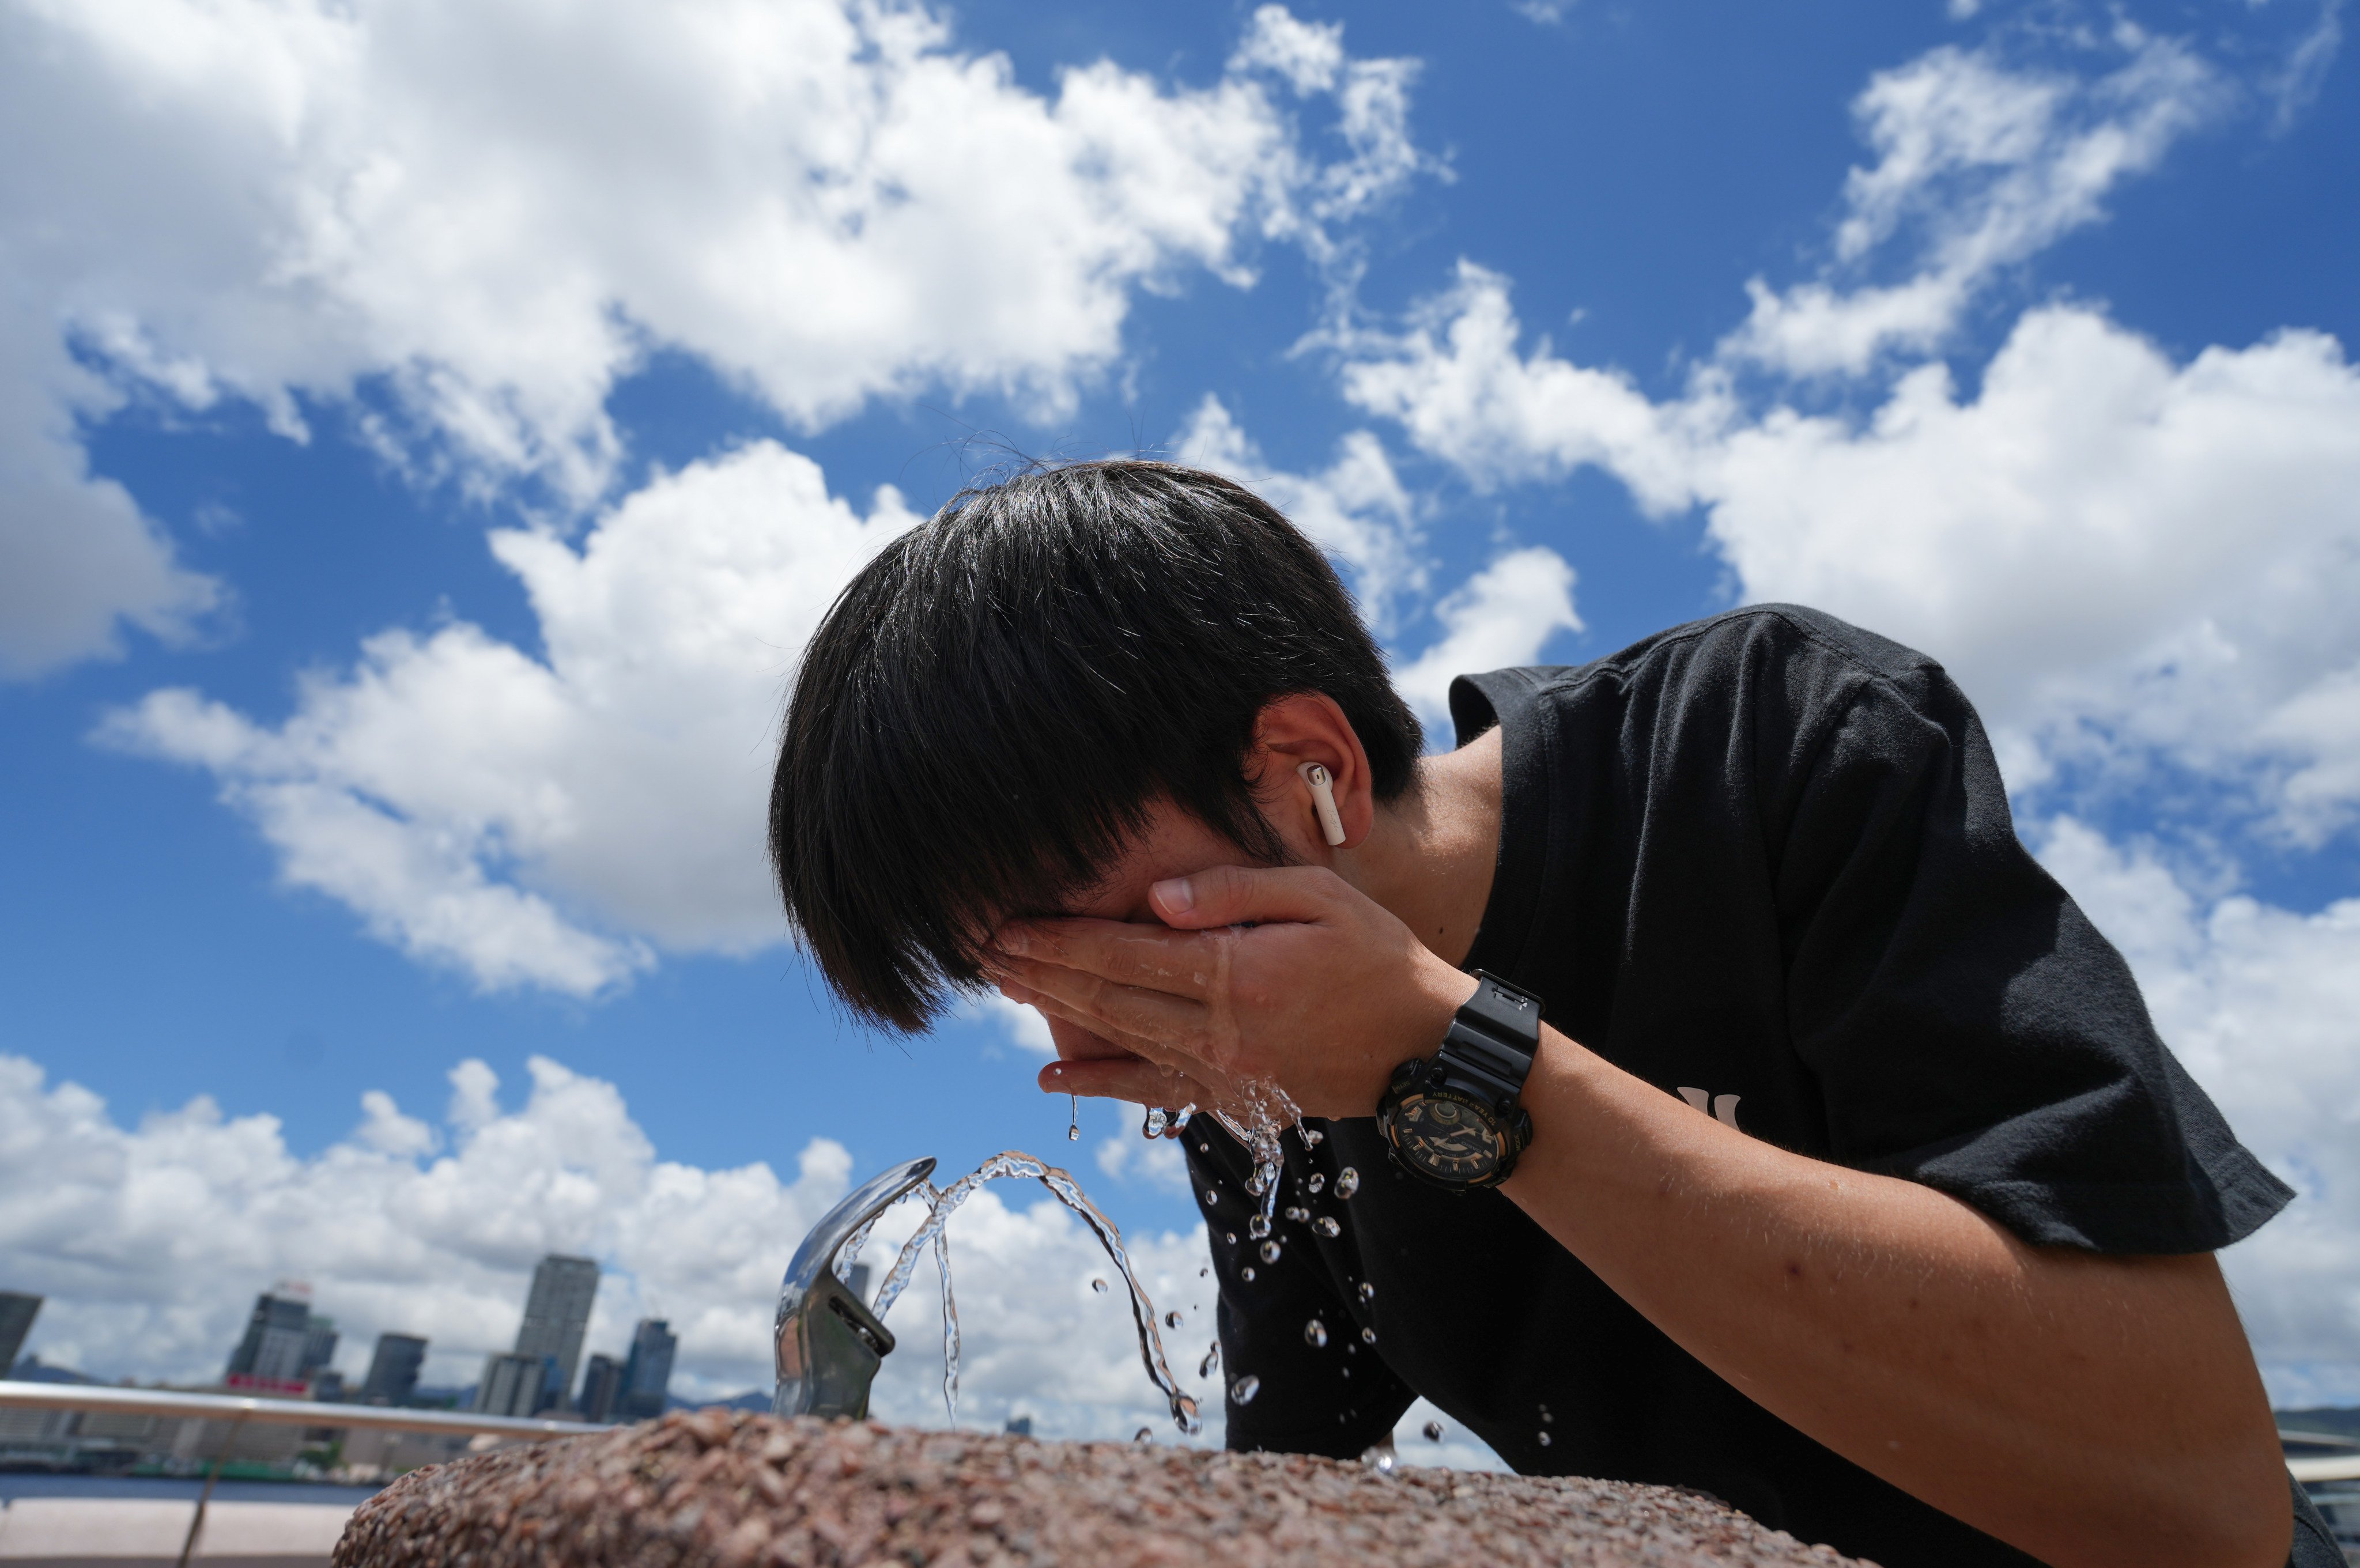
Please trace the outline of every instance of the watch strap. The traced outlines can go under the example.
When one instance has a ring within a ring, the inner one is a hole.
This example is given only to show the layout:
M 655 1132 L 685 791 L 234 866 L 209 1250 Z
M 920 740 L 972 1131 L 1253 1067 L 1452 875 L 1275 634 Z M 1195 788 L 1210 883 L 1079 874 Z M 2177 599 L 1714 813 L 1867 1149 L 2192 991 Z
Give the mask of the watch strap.
M 1538 999 L 1479 969 L 1477 992 L 1458 1010 L 1428 1070 L 1427 1082 L 1446 1082 L 1479 1094 L 1506 1115 L 1520 1094 L 1538 1050 L 1541 1005 Z

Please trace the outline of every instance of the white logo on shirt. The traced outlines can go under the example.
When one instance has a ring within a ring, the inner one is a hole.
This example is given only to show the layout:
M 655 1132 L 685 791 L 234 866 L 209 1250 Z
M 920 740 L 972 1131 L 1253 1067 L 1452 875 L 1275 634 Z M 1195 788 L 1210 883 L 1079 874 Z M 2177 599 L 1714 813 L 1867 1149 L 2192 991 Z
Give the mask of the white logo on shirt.
M 1722 1124 L 1733 1129 L 1738 1129 L 1736 1109 L 1742 1098 L 1740 1094 L 1729 1094 L 1712 1096 L 1705 1089 L 1682 1086 L 1677 1091 L 1684 1100 L 1699 1112 L 1711 1115 Z

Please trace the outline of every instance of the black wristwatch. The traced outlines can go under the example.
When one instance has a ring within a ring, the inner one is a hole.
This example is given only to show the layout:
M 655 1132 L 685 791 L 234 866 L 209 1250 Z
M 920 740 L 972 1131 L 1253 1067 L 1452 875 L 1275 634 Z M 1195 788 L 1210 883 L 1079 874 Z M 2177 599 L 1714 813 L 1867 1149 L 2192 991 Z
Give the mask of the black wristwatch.
M 1415 1177 L 1455 1192 L 1498 1185 L 1509 1176 L 1532 1137 L 1530 1116 L 1516 1103 L 1538 1049 L 1542 1000 L 1479 969 L 1477 993 L 1457 1012 L 1439 1051 L 1431 1058 L 1411 1059 L 1396 1068 L 1377 1113 L 1393 1163 Z

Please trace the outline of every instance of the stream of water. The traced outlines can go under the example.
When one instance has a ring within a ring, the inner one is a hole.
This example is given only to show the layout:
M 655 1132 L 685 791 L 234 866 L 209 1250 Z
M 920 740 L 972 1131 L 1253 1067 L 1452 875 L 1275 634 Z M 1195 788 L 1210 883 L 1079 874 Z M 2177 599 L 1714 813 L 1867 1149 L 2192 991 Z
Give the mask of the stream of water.
M 1035 1179 L 1087 1225 L 1127 1285 L 1143 1361 L 1149 1375 L 1166 1399 L 1178 1430 L 1192 1434 L 1201 1430 L 1197 1400 L 1181 1389 L 1166 1361 L 1153 1302 L 1138 1279 L 1115 1224 L 1090 1202 L 1066 1171 L 1020 1151 L 1004 1151 L 945 1189 L 923 1184 L 912 1192 L 929 1204 L 931 1214 L 903 1247 L 879 1290 L 871 1309 L 880 1321 L 908 1286 L 921 1254 L 932 1245 L 941 1276 L 945 1328 L 945 1397 L 952 1423 L 956 1425 L 960 1344 L 945 1227 L 952 1214 L 986 1181 L 1005 1178 Z M 836 1272 L 846 1280 L 873 1223 L 848 1238 L 837 1256 Z

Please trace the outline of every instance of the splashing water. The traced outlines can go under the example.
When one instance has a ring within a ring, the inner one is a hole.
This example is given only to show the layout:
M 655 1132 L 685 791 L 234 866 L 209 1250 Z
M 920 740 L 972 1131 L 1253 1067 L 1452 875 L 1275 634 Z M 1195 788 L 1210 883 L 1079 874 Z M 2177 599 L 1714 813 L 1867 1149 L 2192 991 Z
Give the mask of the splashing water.
M 1261 1200 L 1260 1212 L 1265 1225 L 1275 1213 L 1283 1168 L 1282 1135 L 1287 1127 L 1296 1127 L 1308 1149 L 1319 1142 L 1320 1135 L 1302 1126 L 1300 1109 L 1272 1080 L 1251 1078 L 1239 1081 L 1234 1088 L 1247 1113 L 1243 1122 L 1220 1110 L 1212 1113 L 1220 1125 L 1249 1150 L 1255 1169 L 1247 1184 L 1248 1192 Z
M 1156 1327 L 1154 1307 L 1135 1275 L 1118 1228 L 1083 1193 L 1069 1173 L 1027 1154 L 1011 1150 L 992 1157 L 972 1172 L 940 1191 L 924 1189 L 933 1212 L 902 1248 L 870 1309 L 880 1321 L 907 1287 L 921 1252 L 932 1244 L 943 1271 L 945 1313 L 945 1389 L 955 1415 L 958 1350 L 945 1230 L 951 1214 L 986 1181 L 1005 1178 L 1036 1179 L 1089 1228 L 1127 1285 L 1145 1368 L 1169 1404 L 1176 1426 L 1191 1435 L 1202 1429 L 1196 1400 L 1181 1389 L 1169 1370 Z

